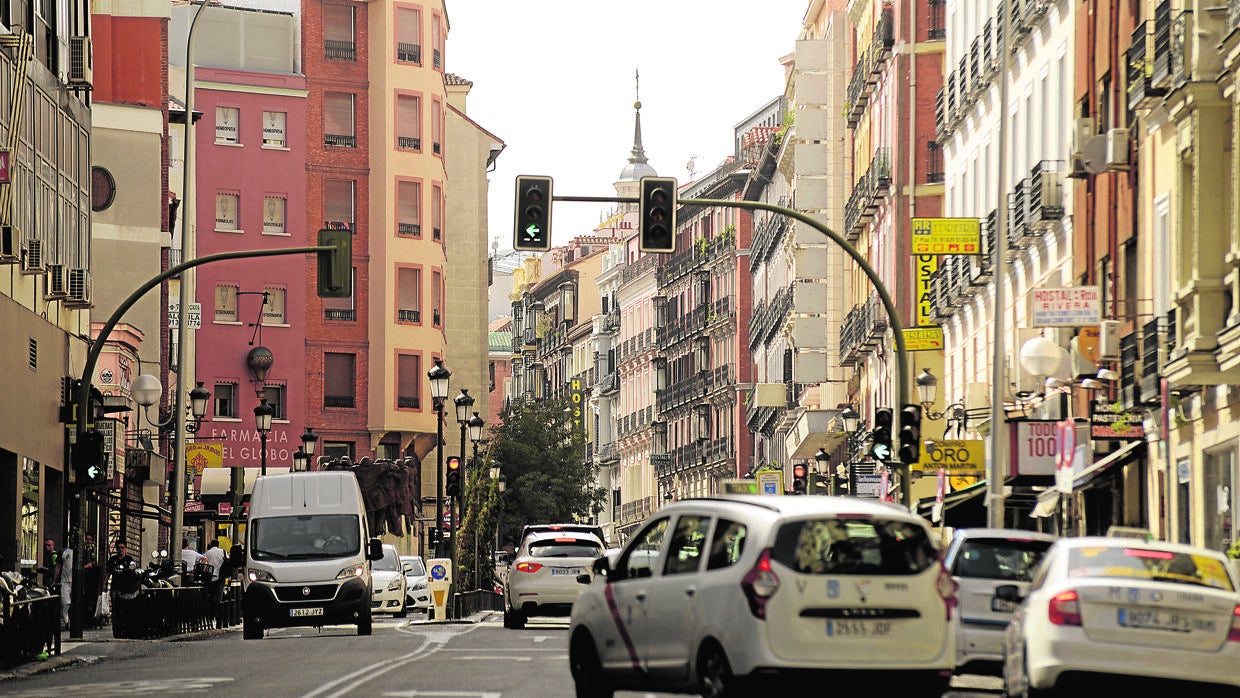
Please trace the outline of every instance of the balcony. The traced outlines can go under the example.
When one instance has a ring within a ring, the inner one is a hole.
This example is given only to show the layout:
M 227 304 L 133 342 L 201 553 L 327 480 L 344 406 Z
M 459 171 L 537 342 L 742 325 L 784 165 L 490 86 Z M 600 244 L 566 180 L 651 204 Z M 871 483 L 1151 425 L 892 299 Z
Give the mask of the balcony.
M 1030 174 L 1027 200 L 1028 212 L 1026 218 L 1028 225 L 1039 230 L 1051 227 L 1061 221 L 1065 213 L 1063 198 L 1063 175 L 1060 161 L 1042 160 L 1033 167 Z
M 1227 26 L 1229 31 L 1235 31 L 1240 30 L 1240 0 L 1228 0 L 1227 11 Z
M 325 58 L 331 60 L 339 60 L 356 61 L 356 45 L 354 41 L 324 40 Z
M 1139 381 L 1139 400 L 1148 405 L 1156 405 L 1161 403 L 1160 347 L 1163 343 L 1163 334 L 1159 329 L 1160 319 L 1156 318 L 1146 323 L 1142 329 L 1141 350 L 1141 375 Z
M 981 51 L 982 69 L 984 74 L 988 75 L 998 70 L 999 66 L 996 58 L 996 54 L 994 38 L 994 19 L 987 19 L 984 25 L 980 36 L 981 40 Z
M 1163 0 L 1157 6 L 1154 13 L 1154 26 L 1152 68 L 1149 85 L 1154 88 L 1163 89 L 1170 87 L 1172 50 L 1172 9 L 1170 0 Z
M 605 332 L 614 332 L 620 330 L 620 315 L 619 308 L 613 308 L 607 312 L 604 318 L 602 330 Z
M 355 405 L 355 397 L 351 395 L 347 396 L 338 396 L 324 395 L 324 407 L 337 408 L 353 408 Z
M 974 37 L 971 46 L 969 54 L 969 64 L 970 82 L 975 91 L 979 91 L 987 74 L 982 57 L 981 35 Z
M 397 233 L 399 236 L 412 237 L 420 237 L 421 235 L 420 224 L 410 223 L 397 223 Z
M 882 338 L 888 327 L 886 315 L 877 295 L 873 293 L 865 303 L 855 306 L 846 316 L 840 329 L 840 366 L 854 365 L 866 354 L 872 351 L 881 344 Z
M 865 111 L 875 83 L 870 64 L 870 55 L 868 51 L 859 57 L 854 69 L 847 88 L 846 117 L 847 126 L 851 128 L 856 127 Z
M 954 125 L 947 111 L 946 88 L 944 87 L 938 90 L 936 94 L 935 101 L 936 137 L 941 140 L 945 139 L 954 132 Z
M 619 454 L 616 443 L 613 440 L 600 446 L 598 450 L 597 455 L 598 463 L 602 465 L 619 461 Z
M 656 509 L 655 497 L 651 496 L 634 501 L 623 503 L 620 508 L 618 518 L 616 523 L 617 527 L 621 527 L 639 524 L 645 521 Z
M 1154 35 L 1151 22 L 1147 21 L 1139 23 L 1132 33 L 1131 42 L 1127 52 L 1127 92 L 1129 108 L 1134 110 L 1152 105 L 1156 99 L 1166 94 L 1166 88 L 1153 87 L 1154 61 Z
M 771 258 L 783 239 L 787 228 L 787 217 L 771 213 L 759 225 L 755 232 L 751 243 L 750 262 L 750 271 L 752 272 Z
M 925 171 L 925 182 L 931 184 L 944 183 L 944 175 L 942 151 L 938 142 L 929 140 L 926 144 Z
M 412 309 L 398 309 L 398 321 L 401 322 L 420 323 L 421 321 L 420 310 Z
M 324 319 L 334 321 L 356 321 L 356 311 L 353 309 L 324 308 Z
M 650 254 L 643 257 L 625 267 L 621 273 L 621 283 L 626 284 L 650 271 L 658 266 L 658 259 L 659 255 Z
M 325 134 L 324 139 L 324 143 L 325 147 L 342 148 L 356 148 L 356 136 L 352 135 L 334 134 Z
M 612 395 L 618 393 L 619 387 L 619 375 L 618 371 L 611 371 L 602 377 L 595 387 L 599 396 L 603 396 Z
M 1184 85 L 1192 79 L 1193 68 L 1190 64 L 1190 53 L 1196 50 L 1195 29 L 1194 14 L 1190 9 L 1179 13 L 1175 18 L 1172 28 L 1171 55 L 1171 74 L 1173 85 L 1179 87 Z
M 401 409 L 420 409 L 420 397 L 416 396 L 397 396 L 397 407 Z
M 699 372 L 670 382 L 669 387 L 656 391 L 656 410 L 661 414 L 689 404 L 694 404 L 701 400 L 705 392 L 706 384 L 703 373 Z
M 419 137 L 397 136 L 397 147 L 401 149 L 416 150 L 420 150 L 421 146 Z
M 957 86 L 960 102 L 961 111 L 964 111 L 975 102 L 974 95 L 974 91 L 970 86 L 969 58 L 967 52 L 960 57 L 955 73 L 958 81 Z M 976 84 L 972 86 L 976 89 Z
M 944 40 L 946 35 L 946 28 L 944 18 L 944 0 L 928 0 L 929 17 L 928 24 L 928 33 L 927 37 L 929 41 Z
M 397 60 L 401 62 L 417 63 L 421 64 L 421 45 L 412 43 L 397 42 Z

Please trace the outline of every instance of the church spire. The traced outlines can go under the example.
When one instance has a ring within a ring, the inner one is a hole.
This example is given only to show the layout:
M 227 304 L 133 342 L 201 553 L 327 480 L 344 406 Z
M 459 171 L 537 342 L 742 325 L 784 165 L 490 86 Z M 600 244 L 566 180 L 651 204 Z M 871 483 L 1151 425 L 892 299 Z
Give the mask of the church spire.
M 636 99 L 634 103 L 635 114 L 634 141 L 628 163 L 622 171 L 620 179 L 624 181 L 637 181 L 643 176 L 652 176 L 656 174 L 654 170 L 648 163 L 642 143 L 640 113 L 641 106 L 640 97 L 640 76 L 639 71 L 635 69 Z

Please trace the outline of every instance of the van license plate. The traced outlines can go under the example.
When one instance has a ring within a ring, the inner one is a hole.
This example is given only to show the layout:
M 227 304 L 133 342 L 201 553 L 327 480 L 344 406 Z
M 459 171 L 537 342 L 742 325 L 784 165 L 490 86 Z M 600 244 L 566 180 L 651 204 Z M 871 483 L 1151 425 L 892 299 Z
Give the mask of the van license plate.
M 996 597 L 991 598 L 991 610 L 995 612 L 1012 613 L 1017 608 L 1018 604 L 1010 600 Z
M 828 619 L 826 623 L 826 636 L 831 637 L 852 637 L 885 638 L 891 635 L 892 625 L 891 621 L 876 621 L 845 619 Z
M 313 608 L 295 608 L 290 610 L 290 616 L 294 617 L 322 616 L 325 610 L 321 607 L 315 607 Z

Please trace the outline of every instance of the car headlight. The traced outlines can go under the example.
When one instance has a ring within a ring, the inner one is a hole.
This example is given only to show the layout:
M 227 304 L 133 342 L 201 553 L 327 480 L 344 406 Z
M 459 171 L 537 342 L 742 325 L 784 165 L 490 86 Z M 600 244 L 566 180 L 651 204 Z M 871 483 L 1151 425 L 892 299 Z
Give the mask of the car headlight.
M 335 579 L 346 579 L 350 577 L 361 577 L 365 572 L 365 565 L 352 565 L 339 571 Z
M 428 586 L 426 581 L 418 581 L 413 584 L 412 589 L 415 590 L 425 590 Z
M 399 591 L 401 588 L 401 580 L 398 578 L 392 580 L 387 587 L 387 591 Z
M 247 577 L 250 582 L 264 582 L 275 583 L 276 581 L 273 575 L 265 571 L 251 568 L 247 572 Z

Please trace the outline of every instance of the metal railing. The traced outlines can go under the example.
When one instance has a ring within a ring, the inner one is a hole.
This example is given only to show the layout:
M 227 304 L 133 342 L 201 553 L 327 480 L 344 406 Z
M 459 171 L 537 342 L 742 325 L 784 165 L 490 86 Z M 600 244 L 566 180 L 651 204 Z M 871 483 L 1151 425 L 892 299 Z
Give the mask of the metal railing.
M 334 134 L 325 134 L 324 139 L 324 145 L 327 147 L 339 147 L 356 148 L 356 136 L 352 135 Z
M 421 63 L 421 45 L 411 43 L 397 42 L 397 60 L 403 62 Z
M 324 40 L 325 59 L 356 61 L 356 45 L 354 41 Z
M 483 611 L 503 611 L 503 596 L 492 590 L 480 589 L 458 592 L 454 596 L 454 618 L 462 619 Z
M 114 638 L 150 639 L 239 624 L 241 617 L 241 585 L 234 584 L 225 587 L 222 602 L 213 610 L 209 597 L 210 591 L 207 587 L 197 586 L 142 589 L 134 599 L 115 598 L 112 602 L 112 625 Z
M 61 650 L 60 622 L 61 618 L 60 597 L 55 595 L 36 599 L 16 601 L 8 594 L 0 594 L 0 665 L 6 668 L 30 661 L 43 654 L 59 655 Z

